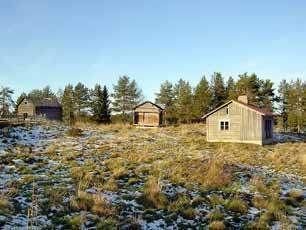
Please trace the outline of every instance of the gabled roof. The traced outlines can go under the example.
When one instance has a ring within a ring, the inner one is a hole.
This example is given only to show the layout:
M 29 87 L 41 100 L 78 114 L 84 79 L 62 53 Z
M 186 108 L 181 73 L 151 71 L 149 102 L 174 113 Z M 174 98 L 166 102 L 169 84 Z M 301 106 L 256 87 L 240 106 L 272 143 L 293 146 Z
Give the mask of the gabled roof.
M 161 110 L 163 110 L 165 109 L 161 106 L 150 101 L 145 101 L 141 103 L 135 106 L 134 106 L 133 110 L 134 110 L 139 107 L 147 103 L 149 103 L 158 108 Z
M 248 109 L 260 114 L 260 115 L 267 116 L 273 116 L 273 113 L 270 111 L 266 109 L 257 107 L 257 106 L 251 104 L 247 104 L 239 101 L 233 100 L 231 100 L 220 106 L 208 113 L 201 117 L 203 118 L 200 119 L 204 119 L 217 111 L 231 103 L 236 103 Z
M 56 99 L 50 98 L 44 98 L 40 99 L 36 98 L 25 97 L 16 105 L 18 106 L 26 99 L 32 103 L 33 103 L 35 107 L 62 107 L 62 106 Z

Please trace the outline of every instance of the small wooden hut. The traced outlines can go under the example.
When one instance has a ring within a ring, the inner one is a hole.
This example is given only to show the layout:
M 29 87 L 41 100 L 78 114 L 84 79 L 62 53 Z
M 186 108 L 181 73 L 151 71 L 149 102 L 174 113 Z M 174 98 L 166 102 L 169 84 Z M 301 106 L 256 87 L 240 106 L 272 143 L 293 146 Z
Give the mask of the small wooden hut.
M 238 96 L 238 101 L 232 100 L 226 103 L 206 114 L 201 118 L 206 120 L 207 141 L 214 142 L 231 142 L 252 143 L 262 145 L 271 143 L 273 140 L 273 114 L 269 111 L 265 109 L 256 106 L 249 103 L 247 96 Z
M 163 125 L 163 108 L 160 106 L 154 103 L 149 101 L 146 101 L 134 107 L 133 112 L 134 110 L 133 117 L 134 125 L 146 127 L 158 127 Z

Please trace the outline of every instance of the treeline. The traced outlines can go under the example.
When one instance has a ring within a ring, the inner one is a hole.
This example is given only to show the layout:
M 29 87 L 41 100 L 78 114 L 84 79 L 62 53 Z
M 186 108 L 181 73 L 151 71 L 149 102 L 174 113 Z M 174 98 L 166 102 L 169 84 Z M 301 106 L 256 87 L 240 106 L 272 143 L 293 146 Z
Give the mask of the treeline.
M 198 122 L 204 114 L 217 107 L 229 100 L 236 99 L 240 95 L 247 95 L 250 103 L 263 108 L 268 108 L 280 117 L 279 122 L 286 131 L 288 129 L 300 132 L 306 125 L 306 83 L 299 79 L 293 80 L 289 82 L 283 79 L 277 89 L 274 88 L 274 83 L 270 80 L 265 80 L 261 79 L 255 74 L 251 74 L 245 73 L 238 76 L 237 81 L 230 77 L 226 78 L 220 73 L 215 72 L 208 80 L 204 75 L 194 87 L 187 81 L 180 78 L 176 83 L 166 81 L 161 84 L 159 90 L 156 94 L 155 102 L 161 105 L 165 108 L 165 120 L 167 124 L 189 123 Z M 38 89 L 33 90 L 27 94 L 23 93 L 17 100 L 15 105 L 25 96 L 33 98 L 53 98 L 59 100 L 63 106 L 63 118 L 65 122 L 72 123 L 78 120 L 91 120 L 98 123 L 123 122 L 132 122 L 131 113 L 134 106 L 143 101 L 143 95 L 136 82 L 127 76 L 121 76 L 113 87 L 111 95 L 107 86 L 96 85 L 92 90 L 81 83 L 74 86 L 69 84 L 55 94 L 48 86 L 40 90 Z M 9 109 L 14 104 L 11 98 L 13 91 L 9 88 L 5 87 L 0 90 L 0 110 L 2 114 L 9 113 Z
M 240 95 L 247 95 L 250 103 L 273 110 L 274 108 L 274 102 L 279 101 L 274 92 L 273 83 L 269 80 L 264 80 L 260 79 L 254 74 L 249 75 L 246 73 L 239 75 L 237 82 L 231 77 L 229 77 L 226 82 L 221 73 L 214 73 L 209 81 L 204 75 L 193 89 L 188 81 L 180 79 L 177 83 L 173 84 L 167 81 L 161 84 L 159 92 L 156 95 L 156 102 L 164 105 L 166 113 L 166 121 L 169 123 L 185 123 L 198 122 L 204 114 L 230 100 L 235 99 Z

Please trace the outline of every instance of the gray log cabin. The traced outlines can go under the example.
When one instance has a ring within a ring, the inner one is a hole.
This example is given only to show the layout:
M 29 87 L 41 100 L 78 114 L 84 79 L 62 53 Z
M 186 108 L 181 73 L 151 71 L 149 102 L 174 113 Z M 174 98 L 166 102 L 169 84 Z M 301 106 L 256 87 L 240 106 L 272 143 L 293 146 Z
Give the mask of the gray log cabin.
M 212 142 L 235 142 L 259 144 L 260 145 L 272 143 L 273 139 L 273 114 L 269 111 L 250 104 L 249 105 L 247 96 L 239 96 L 238 101 L 232 100 L 224 104 L 203 116 L 202 119 L 206 119 L 207 141 Z
M 21 100 L 17 106 L 17 115 L 22 116 L 26 119 L 34 119 L 38 117 L 43 118 L 50 120 L 62 120 L 62 107 L 60 103 L 57 100 L 49 98 L 39 99 L 33 99 L 25 97 Z
M 154 103 L 149 101 L 146 101 L 134 107 L 133 119 L 134 125 L 146 127 L 158 127 L 163 125 L 163 108 L 160 106 Z

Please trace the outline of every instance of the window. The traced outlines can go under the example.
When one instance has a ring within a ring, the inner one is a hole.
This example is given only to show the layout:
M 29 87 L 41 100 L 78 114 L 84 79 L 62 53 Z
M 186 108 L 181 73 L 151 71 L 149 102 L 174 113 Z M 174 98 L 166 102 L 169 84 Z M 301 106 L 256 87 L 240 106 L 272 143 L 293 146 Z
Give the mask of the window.
M 26 100 L 24 103 L 25 104 L 27 104 Z
M 229 107 L 226 107 L 226 114 L 230 113 L 229 112 Z
M 220 130 L 229 130 L 229 121 L 220 121 Z

